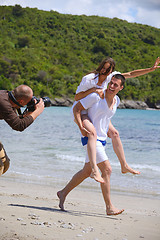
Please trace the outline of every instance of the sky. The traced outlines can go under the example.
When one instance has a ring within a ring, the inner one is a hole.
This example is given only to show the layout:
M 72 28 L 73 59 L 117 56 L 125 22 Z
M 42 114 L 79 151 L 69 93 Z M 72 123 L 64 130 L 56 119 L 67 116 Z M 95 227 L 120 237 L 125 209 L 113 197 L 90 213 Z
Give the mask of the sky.
M 77 15 L 81 15 L 83 14 L 88 16 L 93 15 L 106 17 L 113 18 L 115 17 L 123 20 L 127 20 L 129 22 L 134 22 L 138 23 L 145 24 L 158 28 L 160 28 L 160 0 L 77 0 L 21 0 L 0 0 L 0 5 L 6 5 L 6 6 L 18 4 L 24 7 L 37 8 L 43 10 L 49 11 L 51 10 L 59 12 L 59 13 Z

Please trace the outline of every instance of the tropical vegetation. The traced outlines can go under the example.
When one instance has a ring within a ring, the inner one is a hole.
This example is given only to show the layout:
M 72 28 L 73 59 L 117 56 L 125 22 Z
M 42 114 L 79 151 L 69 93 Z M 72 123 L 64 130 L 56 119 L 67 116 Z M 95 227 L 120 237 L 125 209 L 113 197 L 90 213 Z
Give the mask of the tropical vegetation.
M 19 5 L 13 6 L 0 6 L 0 28 L 1 32 L 0 39 L 0 89 L 6 89 L 10 90 L 20 84 L 26 84 L 32 87 L 36 96 L 48 96 L 52 98 L 64 96 L 74 98 L 75 91 L 83 76 L 97 67 L 101 60 L 108 56 L 112 57 L 116 62 L 116 69 L 122 73 L 136 69 L 151 67 L 160 53 L 160 29 L 145 25 L 135 23 L 131 23 L 117 18 L 112 19 L 104 17 L 93 16 L 61 14 L 55 11 L 43 11 L 36 8 L 32 9 L 27 7 L 23 8 Z M 147 101 L 154 104 L 160 100 L 160 82 L 159 77 L 160 73 L 160 69 L 146 75 L 136 78 L 128 79 L 125 88 L 120 94 L 121 99 L 129 99 Z

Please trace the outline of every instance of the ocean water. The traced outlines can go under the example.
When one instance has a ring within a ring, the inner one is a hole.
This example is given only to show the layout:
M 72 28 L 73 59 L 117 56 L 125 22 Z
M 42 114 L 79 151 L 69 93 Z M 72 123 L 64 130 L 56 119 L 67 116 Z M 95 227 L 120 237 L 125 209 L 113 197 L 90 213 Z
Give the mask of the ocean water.
M 43 113 L 36 119 L 34 123 L 23 132 L 17 132 L 11 129 L 4 121 L 0 121 L 0 140 L 3 144 L 11 161 L 11 165 L 8 171 L 1 177 L 16 181 L 55 186 L 60 189 L 70 180 L 73 175 L 83 167 L 85 156 L 85 150 L 80 141 L 80 134 L 77 126 L 73 121 L 71 114 L 71 108 L 63 107 L 51 107 L 45 109 Z M 118 160 L 112 148 L 111 140 L 109 138 L 107 141 L 106 151 L 112 167 L 111 186 L 111 191 L 122 194 L 138 195 L 142 195 L 146 197 L 151 196 L 156 198 L 160 198 L 160 111 L 152 110 L 140 110 L 118 109 L 116 114 L 113 118 L 112 122 L 119 132 L 123 145 L 127 162 L 133 168 L 141 172 L 141 175 L 121 174 L 120 165 Z M 78 187 L 84 190 L 100 191 L 99 184 L 92 179 L 88 178 Z

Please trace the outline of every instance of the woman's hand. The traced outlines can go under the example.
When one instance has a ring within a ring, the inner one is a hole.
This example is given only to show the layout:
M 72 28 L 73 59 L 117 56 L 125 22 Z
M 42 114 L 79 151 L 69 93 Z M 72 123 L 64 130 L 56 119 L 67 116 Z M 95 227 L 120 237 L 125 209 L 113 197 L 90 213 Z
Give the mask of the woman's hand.
M 155 70 L 156 68 L 160 68 L 160 66 L 158 66 L 160 62 L 160 58 L 158 57 L 155 62 L 152 68 L 153 69 Z
M 98 88 L 96 88 L 95 93 L 99 94 L 100 98 L 104 99 L 104 93 L 102 89 Z

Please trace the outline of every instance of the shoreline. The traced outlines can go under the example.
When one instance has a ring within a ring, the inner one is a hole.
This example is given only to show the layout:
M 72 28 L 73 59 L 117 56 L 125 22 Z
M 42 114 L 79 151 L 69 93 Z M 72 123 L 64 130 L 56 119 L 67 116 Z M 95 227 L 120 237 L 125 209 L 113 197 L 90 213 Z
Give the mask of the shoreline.
M 49 188 L 56 188 L 61 189 L 66 185 L 69 180 L 65 180 L 57 185 L 57 181 L 55 182 L 41 182 L 43 181 L 38 182 L 34 182 L 34 180 L 30 181 L 22 179 L 18 179 L 13 177 L 9 177 L 3 176 L 3 180 L 7 182 L 11 182 L 17 184 L 21 184 L 34 185 L 39 187 L 43 187 L 45 186 Z M 111 194 L 116 195 L 134 197 L 140 198 L 142 197 L 148 199 L 155 199 L 160 200 L 160 195 L 159 193 L 143 192 L 141 190 L 135 191 L 129 191 L 126 189 L 118 189 L 113 187 L 111 183 Z M 96 184 L 93 179 L 90 180 L 94 182 L 93 183 L 87 180 L 85 181 L 76 188 L 76 189 L 80 191 L 86 192 L 88 191 L 96 194 L 97 193 L 101 193 L 101 191 L 100 187 L 98 183 Z
M 135 100 L 121 100 L 120 105 L 119 104 L 118 109 L 132 109 L 149 110 L 160 110 L 160 103 L 154 103 L 156 104 L 148 103 L 143 101 Z M 74 100 L 67 97 L 63 97 L 61 98 L 57 98 L 51 99 L 52 104 L 51 105 L 51 106 L 64 107 L 71 107 L 73 105 L 74 101 Z
M 0 198 L 1 208 L 0 219 L 1 229 L 0 234 L 1 240 L 69 240 L 79 239 L 84 240 L 106 240 L 104 239 L 111 240 L 115 239 L 120 240 L 124 239 L 128 240 L 132 240 L 144 238 L 146 240 L 159 240 L 160 230 L 159 231 L 160 213 L 159 205 L 160 200 L 151 198 L 139 197 L 122 195 L 124 194 L 111 193 L 112 201 L 115 206 L 120 209 L 125 208 L 124 213 L 116 216 L 106 216 L 104 202 L 100 192 L 94 192 L 89 189 L 87 191 L 83 191 L 83 189 L 78 188 L 71 192 L 68 196 L 65 203 L 66 212 L 60 211 L 58 206 L 59 202 L 56 193 L 59 189 L 56 187 L 28 183 L 14 182 L 1 177 L 0 182 Z

